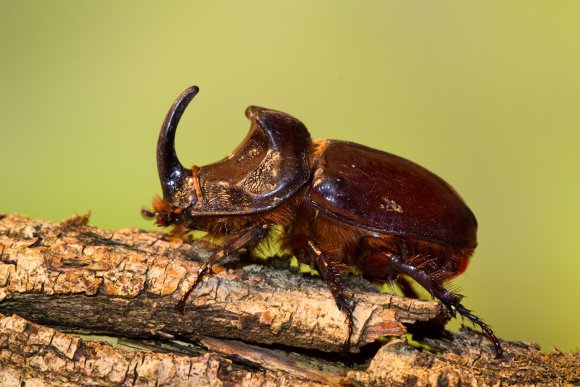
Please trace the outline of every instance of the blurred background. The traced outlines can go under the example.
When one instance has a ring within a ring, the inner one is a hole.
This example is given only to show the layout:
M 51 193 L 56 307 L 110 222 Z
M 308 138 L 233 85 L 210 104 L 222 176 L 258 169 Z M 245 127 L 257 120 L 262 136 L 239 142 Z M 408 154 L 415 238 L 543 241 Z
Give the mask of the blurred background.
M 247 105 L 256 104 L 284 111 L 302 119 L 314 138 L 346 139 L 401 155 L 425 166 L 452 184 L 471 207 L 479 221 L 479 246 L 467 272 L 453 283 L 466 296 L 465 305 L 489 322 L 503 339 L 540 342 L 544 350 L 571 350 L 580 347 L 580 255 L 578 247 L 580 224 L 580 2 L 562 1 L 555 6 L 524 1 L 441 2 L 233 1 L 172 1 L 153 3 L 138 1 L 0 1 L 0 212 L 15 212 L 55 221 L 92 210 L 91 224 L 110 229 L 130 227 L 154 228 L 138 214 L 160 190 L 156 169 L 155 150 L 159 127 L 174 98 L 189 85 L 198 84 L 202 90 L 185 114 L 177 135 L 177 151 L 183 163 L 203 165 L 224 158 L 244 137 L 250 125 L 243 114 Z

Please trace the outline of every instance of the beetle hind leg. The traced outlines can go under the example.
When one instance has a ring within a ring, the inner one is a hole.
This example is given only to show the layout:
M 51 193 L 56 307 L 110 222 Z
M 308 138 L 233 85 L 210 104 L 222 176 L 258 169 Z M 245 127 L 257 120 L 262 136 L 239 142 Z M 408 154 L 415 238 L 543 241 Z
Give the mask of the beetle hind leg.
M 467 318 L 469 320 L 475 325 L 479 326 L 485 333 L 492 342 L 494 346 L 494 349 L 496 354 L 496 358 L 503 358 L 503 350 L 501 344 L 499 340 L 495 335 L 491 327 L 478 317 L 474 315 L 471 311 L 467 309 L 460 303 L 455 306 L 456 311 L 463 317 Z
M 395 282 L 405 297 L 419 299 L 420 297 L 418 293 L 413 287 L 412 283 L 408 277 L 400 275 L 396 278 Z
M 457 313 L 481 328 L 493 344 L 497 359 L 503 357 L 503 351 L 499 340 L 495 335 L 491 327 L 461 304 L 462 296 L 445 289 L 440 280 L 415 266 L 405 262 L 398 256 L 392 256 L 390 260 L 390 264 L 397 272 L 406 274 L 416 281 L 434 297 L 441 301 L 454 318 Z

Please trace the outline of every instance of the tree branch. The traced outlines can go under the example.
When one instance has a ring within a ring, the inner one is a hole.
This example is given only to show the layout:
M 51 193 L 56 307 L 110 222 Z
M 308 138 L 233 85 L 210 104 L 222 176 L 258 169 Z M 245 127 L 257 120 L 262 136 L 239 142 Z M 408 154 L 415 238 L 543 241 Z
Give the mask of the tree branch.
M 44 382 L 146 384 L 152 381 L 167 384 L 208 384 L 212 381 L 242 383 L 249 374 L 255 382 L 284 382 L 289 384 L 386 383 L 431 380 L 436 369 L 440 378 L 450 381 L 507 381 L 523 372 L 517 362 L 534 358 L 535 375 L 550 371 L 564 381 L 578 380 L 578 371 L 565 373 L 562 364 L 578 358 L 578 354 L 543 354 L 531 345 L 504 343 L 507 361 L 494 360 L 491 345 L 480 335 L 472 331 L 461 332 L 451 341 L 431 340 L 430 345 L 443 351 L 437 355 L 418 351 L 403 343 L 383 346 L 369 364 L 365 363 L 368 349 L 353 357 L 359 364 L 347 367 L 328 358 L 340 359 L 347 335 L 347 324 L 322 281 L 266 266 L 255 264 L 236 268 L 238 261 L 229 262 L 230 267 L 204 280 L 192 295 L 183 315 L 173 309 L 180 297 L 194 280 L 199 264 L 213 253 L 214 247 L 207 242 L 170 239 L 166 234 L 130 229 L 111 232 L 88 226 L 88 216 L 77 216 L 59 223 L 44 222 L 14 215 L 0 216 L 0 312 L 13 317 L 0 317 L 0 366 L 0 370 L 14 378 L 41 378 Z M 357 304 L 354 314 L 356 321 L 350 348 L 353 353 L 382 336 L 397 336 L 406 333 L 406 325 L 418 322 L 445 321 L 446 315 L 437 302 L 415 300 L 377 292 L 364 281 L 353 279 L 349 288 Z M 182 352 L 153 345 L 154 352 L 142 351 L 132 352 L 58 332 L 47 325 L 63 330 L 170 342 L 175 339 L 202 342 L 201 353 Z M 90 366 L 114 357 L 113 365 Z M 160 371 L 173 363 L 171 376 Z M 101 370 L 109 369 L 106 374 L 95 373 L 95 367 Z

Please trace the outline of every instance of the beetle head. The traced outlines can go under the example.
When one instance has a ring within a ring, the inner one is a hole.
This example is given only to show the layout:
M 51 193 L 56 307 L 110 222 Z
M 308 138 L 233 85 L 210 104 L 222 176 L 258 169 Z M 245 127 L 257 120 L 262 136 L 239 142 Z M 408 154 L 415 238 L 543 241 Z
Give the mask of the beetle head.
M 175 101 L 167 114 L 161 129 L 158 141 L 157 150 L 157 159 L 158 171 L 163 193 L 163 200 L 171 207 L 177 209 L 181 209 L 189 207 L 197 202 L 197 197 L 192 182 L 192 171 L 184 167 L 180 162 L 176 154 L 175 147 L 175 135 L 178 123 L 185 109 L 200 89 L 196 86 L 192 86 L 184 91 Z
M 199 89 L 195 85 L 185 90 L 175 101 L 167 114 L 160 132 L 157 148 L 157 162 L 163 197 L 153 200 L 153 212 L 144 212 L 145 217 L 155 218 L 160 226 L 176 225 L 191 228 L 197 227 L 197 218 L 206 215 L 231 215 L 252 214 L 273 208 L 294 194 L 308 181 L 310 174 L 309 158 L 310 136 L 305 126 L 297 119 L 280 111 L 252 106 L 247 109 L 246 115 L 252 123 L 248 135 L 232 153 L 220 161 L 201 167 L 186 168 L 180 163 L 175 150 L 175 133 L 182 114 Z

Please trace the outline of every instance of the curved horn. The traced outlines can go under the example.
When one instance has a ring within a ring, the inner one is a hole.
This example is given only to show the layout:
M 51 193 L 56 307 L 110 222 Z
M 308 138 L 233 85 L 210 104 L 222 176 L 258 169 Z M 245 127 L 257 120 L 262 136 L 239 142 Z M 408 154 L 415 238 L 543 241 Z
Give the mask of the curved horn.
M 191 175 L 190 171 L 183 167 L 178 158 L 175 151 L 175 135 L 177 126 L 184 111 L 190 102 L 200 89 L 196 86 L 192 86 L 184 91 L 175 101 L 167 114 L 160 131 L 157 148 L 157 161 L 159 177 L 161 182 L 164 199 L 172 205 L 179 207 L 185 207 L 189 204 L 183 202 L 184 195 L 183 188 L 185 188 L 187 178 Z

